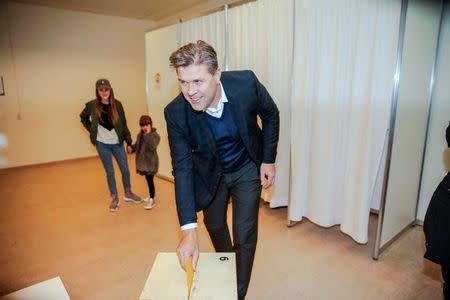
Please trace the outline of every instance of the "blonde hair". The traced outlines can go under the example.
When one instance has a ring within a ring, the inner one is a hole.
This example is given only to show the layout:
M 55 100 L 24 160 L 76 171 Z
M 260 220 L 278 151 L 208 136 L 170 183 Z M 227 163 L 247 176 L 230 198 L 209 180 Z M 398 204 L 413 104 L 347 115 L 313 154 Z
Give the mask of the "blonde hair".
M 197 65 L 202 64 L 206 64 L 208 68 L 208 72 L 213 75 L 214 75 L 218 68 L 217 54 L 213 47 L 202 40 L 199 40 L 195 43 L 188 43 L 172 53 L 169 58 L 170 66 L 176 69 L 179 67 L 185 67 L 189 66 L 193 64 Z

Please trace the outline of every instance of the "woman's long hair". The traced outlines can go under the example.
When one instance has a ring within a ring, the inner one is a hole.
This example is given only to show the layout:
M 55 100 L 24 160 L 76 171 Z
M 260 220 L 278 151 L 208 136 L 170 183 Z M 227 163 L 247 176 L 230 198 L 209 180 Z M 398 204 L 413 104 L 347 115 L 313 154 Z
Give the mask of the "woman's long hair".
M 110 88 L 110 92 L 109 101 L 110 108 L 108 114 L 109 120 L 111 124 L 115 124 L 117 122 L 118 116 L 117 108 L 113 90 L 114 89 Z M 97 88 L 96 90 L 96 112 L 98 119 L 99 117 L 100 120 L 102 111 L 101 100 L 102 99 L 99 94 Z

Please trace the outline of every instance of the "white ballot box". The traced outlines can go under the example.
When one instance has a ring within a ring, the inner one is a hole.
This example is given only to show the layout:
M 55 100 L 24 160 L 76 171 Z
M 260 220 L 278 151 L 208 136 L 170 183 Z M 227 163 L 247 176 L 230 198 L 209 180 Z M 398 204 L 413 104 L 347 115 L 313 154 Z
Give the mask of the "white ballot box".
M 236 268 L 235 253 L 200 253 L 197 270 L 194 274 L 192 283 L 191 294 L 189 300 L 237 300 Z M 180 267 L 176 253 L 163 253 L 159 252 L 156 258 L 139 299 L 142 300 L 184 300 L 188 299 L 187 273 Z
M 50 279 L 36 284 L 25 288 L 4 296 L 0 297 L 0 300 L 71 300 L 59 276 L 54 278 Z

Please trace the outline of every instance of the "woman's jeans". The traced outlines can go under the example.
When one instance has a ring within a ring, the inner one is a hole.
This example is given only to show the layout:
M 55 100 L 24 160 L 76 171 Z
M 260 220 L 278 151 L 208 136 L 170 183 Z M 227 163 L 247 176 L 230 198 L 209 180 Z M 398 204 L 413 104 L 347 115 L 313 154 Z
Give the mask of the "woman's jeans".
M 113 164 L 112 159 L 113 155 L 117 162 L 122 175 L 122 181 L 125 191 L 130 191 L 131 189 L 129 168 L 128 167 L 127 155 L 122 144 L 105 144 L 98 141 L 96 143 L 96 148 L 104 167 L 106 174 L 108 186 L 111 194 L 113 196 L 117 195 L 117 190 Z

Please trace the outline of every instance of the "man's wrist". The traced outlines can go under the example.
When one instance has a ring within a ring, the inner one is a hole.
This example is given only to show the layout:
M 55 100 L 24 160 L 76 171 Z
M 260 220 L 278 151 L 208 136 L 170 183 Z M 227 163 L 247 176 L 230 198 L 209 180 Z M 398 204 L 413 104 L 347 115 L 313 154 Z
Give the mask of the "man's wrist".
M 187 224 L 186 224 L 182 226 L 181 225 L 181 230 L 184 231 L 189 229 L 193 229 L 198 227 L 198 224 L 196 223 L 189 223 Z

